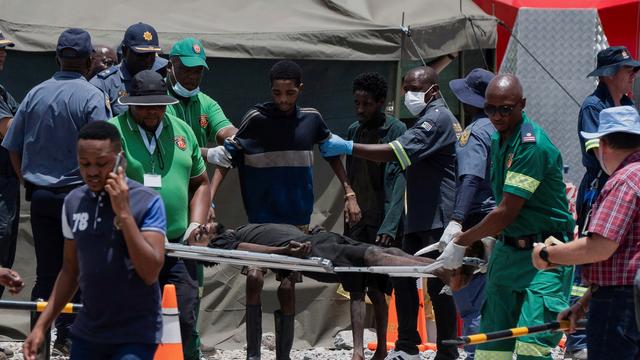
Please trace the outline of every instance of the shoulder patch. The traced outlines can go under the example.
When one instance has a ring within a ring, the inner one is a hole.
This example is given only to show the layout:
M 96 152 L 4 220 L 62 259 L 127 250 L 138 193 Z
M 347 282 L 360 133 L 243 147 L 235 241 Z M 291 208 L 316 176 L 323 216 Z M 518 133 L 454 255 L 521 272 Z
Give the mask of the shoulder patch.
M 522 143 L 536 143 L 536 138 L 533 132 L 533 127 L 531 124 L 525 123 L 521 125 L 521 139 Z
M 464 130 L 460 136 L 459 141 L 459 145 L 462 147 L 466 145 L 468 141 L 471 134 L 471 129 L 469 126 L 468 128 Z
M 462 131 L 463 131 L 461 126 L 458 121 L 454 120 L 453 124 L 453 128 L 457 138 L 459 139 L 461 136 Z
M 423 123 L 419 125 L 419 126 L 423 128 L 427 131 L 430 131 L 432 129 L 433 125 L 427 121 L 424 121 Z

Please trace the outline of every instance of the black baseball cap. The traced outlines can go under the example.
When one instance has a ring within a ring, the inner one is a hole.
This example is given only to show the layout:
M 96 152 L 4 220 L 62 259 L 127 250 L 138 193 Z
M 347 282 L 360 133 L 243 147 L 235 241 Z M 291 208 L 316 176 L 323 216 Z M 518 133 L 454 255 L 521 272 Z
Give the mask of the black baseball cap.
M 460 102 L 482 109 L 484 107 L 485 99 L 485 92 L 488 85 L 495 75 L 491 72 L 481 68 L 477 68 L 470 71 L 466 78 L 450 80 L 449 86 L 454 94 Z
M 2 33 L 1 31 L 0 34 L 0 48 L 9 47 L 13 47 L 16 45 L 10 40 L 6 39 Z
M 640 70 L 640 63 L 632 58 L 627 48 L 623 46 L 613 46 L 600 51 L 597 55 L 597 68 L 591 72 L 587 77 L 600 76 L 614 76 L 620 68 L 624 66 L 634 67 L 634 71 Z
M 59 37 L 56 49 L 56 53 L 58 57 L 71 59 L 76 58 L 88 58 L 94 50 L 92 45 L 90 34 L 85 30 L 77 28 L 71 28 L 62 32 Z
M 126 31 L 123 39 L 122 44 L 133 50 L 134 52 L 139 53 L 160 52 L 158 35 L 155 29 L 150 25 L 140 22 L 130 26 Z
M 119 98 L 118 103 L 122 105 L 148 106 L 163 105 L 171 105 L 176 103 L 179 101 L 171 96 L 167 95 L 168 88 L 166 82 L 160 74 L 152 70 L 142 70 L 133 77 L 131 84 L 131 90 L 129 95 Z

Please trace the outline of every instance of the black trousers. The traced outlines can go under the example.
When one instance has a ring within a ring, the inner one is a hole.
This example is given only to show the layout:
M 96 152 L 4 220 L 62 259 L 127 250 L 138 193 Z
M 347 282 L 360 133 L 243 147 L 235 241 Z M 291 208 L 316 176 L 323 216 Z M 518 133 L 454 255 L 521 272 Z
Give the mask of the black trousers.
M 31 202 L 30 207 L 31 221 L 36 257 L 36 281 L 32 293 L 32 299 L 48 299 L 62 266 L 63 258 L 64 238 L 62 232 L 61 216 L 64 199 L 69 191 L 60 191 L 43 188 L 35 188 L 31 194 Z M 75 316 L 71 314 L 60 314 L 56 320 L 57 337 L 56 342 L 60 342 L 66 339 Z M 80 293 L 78 290 L 71 302 L 80 303 Z
M 410 354 L 418 354 L 418 349 L 416 345 L 420 343 L 420 338 L 417 329 L 417 321 L 419 301 L 417 293 L 416 278 L 392 278 L 396 301 L 396 309 L 398 321 L 398 339 L 396 343 L 396 349 L 404 351 Z M 427 290 L 432 302 L 436 319 L 438 351 L 435 360 L 454 360 L 458 358 L 458 351 L 456 346 L 447 346 L 442 344 L 442 340 L 457 338 L 457 327 L 456 308 L 452 296 L 440 293 L 445 283 L 437 278 L 430 278 L 427 282 Z M 439 241 L 444 229 L 435 229 L 427 231 L 407 234 L 403 238 L 403 250 L 411 255 L 424 247 Z M 425 255 L 434 259 L 440 254 L 436 251 Z
M 164 264 L 159 275 L 159 282 L 162 291 L 164 285 L 169 284 L 175 285 L 178 306 L 180 327 L 183 350 L 189 349 L 193 340 L 193 331 L 196 326 L 196 311 L 199 301 L 198 297 L 197 264 L 196 260 L 191 260 L 165 256 Z

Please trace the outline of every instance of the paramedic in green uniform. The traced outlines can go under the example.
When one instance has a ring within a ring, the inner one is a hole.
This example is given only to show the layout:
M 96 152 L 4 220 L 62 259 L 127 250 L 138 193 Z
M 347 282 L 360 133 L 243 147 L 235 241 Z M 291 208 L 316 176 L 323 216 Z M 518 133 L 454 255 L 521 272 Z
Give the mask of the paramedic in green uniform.
M 123 149 L 127 161 L 126 174 L 129 178 L 142 183 L 147 187 L 155 189 L 160 195 L 165 205 L 167 217 L 167 237 L 169 242 L 192 244 L 196 242 L 196 237 L 206 220 L 210 206 L 209 183 L 204 162 L 193 130 L 183 121 L 165 112 L 166 105 L 174 104 L 177 100 L 167 94 L 167 85 L 161 75 L 151 70 L 144 70 L 135 75 L 132 81 L 130 94 L 117 100 L 123 105 L 129 105 L 128 110 L 110 120 L 120 131 Z M 186 360 L 190 358 L 185 350 L 193 347 L 193 332 L 196 325 L 196 313 L 198 293 L 196 262 L 172 257 L 166 257 L 159 278 L 160 286 L 170 283 L 176 286 L 182 342 Z
M 487 274 L 486 297 L 481 313 L 481 332 L 489 332 L 521 326 L 531 326 L 554 320 L 557 314 L 567 306 L 572 277 L 572 267 L 561 267 L 546 271 L 539 271 L 534 268 L 530 259 L 534 243 L 543 241 L 551 235 L 565 242 L 572 238 L 574 222 L 568 208 L 563 180 L 563 165 L 560 153 L 539 125 L 531 121 L 523 111 L 526 101 L 523 97 L 522 87 L 516 76 L 507 74 L 496 76 L 487 87 L 484 110 L 497 130 L 492 137 L 491 154 L 492 160 L 491 177 L 497 208 L 489 213 L 479 224 L 464 232 L 456 235 L 439 258 L 448 270 L 460 267 L 465 250 L 474 240 L 499 234 L 498 240 L 492 253 Z M 552 359 L 550 350 L 557 345 L 563 334 L 556 332 L 527 336 L 479 345 L 476 352 L 476 360 L 511 360 L 514 350 L 519 359 Z
M 235 134 L 237 130 L 226 116 L 218 103 L 199 89 L 205 69 L 209 69 L 204 48 L 199 40 L 192 38 L 185 38 L 176 43 L 171 49 L 168 66 L 167 83 L 169 87 L 168 94 L 179 101 L 175 104 L 167 106 L 166 112 L 181 119 L 187 123 L 194 132 L 203 157 L 206 158 L 208 144 L 222 145 L 225 139 Z M 200 358 L 200 339 L 198 330 L 196 325 L 193 336 L 192 347 L 184 350 L 188 355 L 187 360 Z M 202 263 L 197 263 L 197 273 L 199 289 L 198 294 L 198 305 L 196 309 L 196 324 L 199 311 L 199 302 L 204 292 L 204 272 Z
M 199 145 L 202 149 L 202 155 L 206 158 L 206 149 L 209 143 L 222 145 L 225 139 L 235 134 L 237 130 L 226 116 L 218 103 L 210 97 L 202 92 L 199 87 L 203 77 L 204 70 L 208 68 L 205 51 L 200 41 L 193 38 L 185 38 L 176 43 L 171 49 L 168 68 L 167 82 L 169 86 L 169 94 L 179 100 L 176 104 L 167 106 L 167 114 L 173 115 L 185 121 L 191 127 L 195 134 Z

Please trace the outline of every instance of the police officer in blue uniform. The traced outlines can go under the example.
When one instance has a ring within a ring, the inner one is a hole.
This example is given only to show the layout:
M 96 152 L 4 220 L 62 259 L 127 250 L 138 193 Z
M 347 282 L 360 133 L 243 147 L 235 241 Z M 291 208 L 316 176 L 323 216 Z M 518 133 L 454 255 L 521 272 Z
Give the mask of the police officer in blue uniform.
M 495 208 L 495 200 L 492 193 L 490 180 L 491 146 L 491 136 L 495 132 L 495 128 L 484 112 L 484 98 L 485 90 L 495 74 L 483 69 L 474 69 L 464 78 L 450 81 L 449 86 L 454 94 L 462 104 L 466 114 L 471 118 L 471 122 L 463 132 L 456 146 L 456 173 L 457 187 L 455 203 L 452 218 L 439 241 L 439 250 L 443 251 L 446 246 L 457 232 L 471 228 L 481 221 L 489 212 Z M 477 333 L 480 325 L 480 308 L 484 299 L 485 274 L 481 272 L 476 272 L 466 287 L 453 293 L 454 301 L 463 321 L 463 335 Z M 474 359 L 475 346 L 468 346 L 464 348 L 467 353 L 467 359 Z
M 0 267 L 11 268 L 14 262 L 17 238 L 19 217 L 19 205 L 20 201 L 19 192 L 19 182 L 15 172 L 10 164 L 9 152 L 0 146 Z M 0 137 L 4 137 L 18 108 L 19 104 L 4 87 L 0 84 Z M 6 57 L 6 52 L 5 48 L 14 46 L 13 42 L 7 39 L 0 32 L 0 71 L 4 70 L 4 65 Z M 2 295 L 5 287 L 0 287 L 0 298 Z
M 103 94 L 86 80 L 91 64 L 90 56 L 93 50 L 89 33 L 81 29 L 74 28 L 63 31 L 57 42 L 56 57 L 61 69 L 51 78 L 33 88 L 23 100 L 1 145 L 8 150 L 14 170 L 23 181 L 26 189 L 25 196 L 31 203 L 30 211 L 37 265 L 36 282 L 32 292 L 32 298 L 48 299 L 61 267 L 64 241 L 61 225 L 61 214 L 64 197 L 73 189 L 82 184 L 76 156 L 76 137 L 80 128 L 90 121 L 105 121 L 109 117 Z M 68 330 L 72 320 L 70 314 L 58 317 L 56 325 L 58 331 L 55 346 L 65 352 Z
M 587 214 L 593 202 L 609 177 L 601 168 L 597 158 L 599 145 L 598 139 L 588 141 L 579 132 L 596 132 L 599 125 L 599 112 L 609 107 L 629 105 L 633 107 L 633 102 L 626 94 L 631 93 L 635 77 L 640 67 L 640 63 L 632 58 L 628 50 L 623 46 L 605 48 L 597 54 L 597 68 L 587 76 L 591 77 L 598 76 L 599 83 L 595 91 L 584 100 L 580 110 L 578 124 L 578 133 L 580 141 L 582 154 L 582 162 L 586 172 L 580 184 L 577 203 L 579 229 L 582 231 L 586 221 Z
M 129 107 L 118 103 L 118 99 L 129 94 L 132 79 L 139 72 L 143 70 L 153 70 L 159 72 L 163 77 L 166 76 L 166 70 L 167 60 L 156 55 L 160 51 L 158 35 L 155 29 L 150 25 L 140 22 L 129 27 L 126 31 L 120 48 L 122 52 L 122 61 L 121 63 L 99 73 L 89 81 L 105 93 L 106 97 L 106 101 L 110 106 L 113 117 L 125 112 Z

